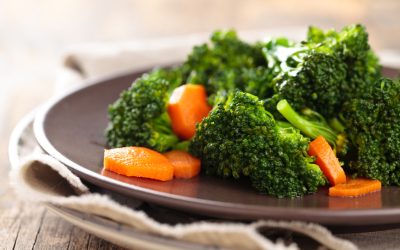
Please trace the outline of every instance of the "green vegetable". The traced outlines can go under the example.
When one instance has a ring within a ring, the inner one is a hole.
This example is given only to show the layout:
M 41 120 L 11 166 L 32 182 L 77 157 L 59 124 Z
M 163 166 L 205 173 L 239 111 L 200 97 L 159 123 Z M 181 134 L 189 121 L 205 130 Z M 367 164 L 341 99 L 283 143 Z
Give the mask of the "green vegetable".
M 254 94 L 261 97 L 268 97 L 272 92 L 272 88 L 271 81 L 274 76 L 269 68 L 262 52 L 262 48 L 261 44 L 249 44 L 239 39 L 233 30 L 227 31 L 218 31 L 213 33 L 210 44 L 205 44 L 194 47 L 192 53 L 188 56 L 187 61 L 183 64 L 182 69 L 186 82 L 205 85 L 209 96 L 209 103 L 213 106 L 218 103 L 224 101 L 227 95 L 237 89 Z
M 263 103 L 256 96 L 242 92 L 237 92 L 226 103 L 217 105 L 212 111 L 197 127 L 197 131 L 190 147 L 190 152 L 202 160 L 202 168 L 209 174 L 233 178 L 248 177 L 255 188 L 260 192 L 279 197 L 294 197 L 315 192 L 319 186 L 326 184 L 326 180 L 319 167 L 312 163 L 314 159 L 307 154 L 309 139 L 301 135 L 299 131 L 286 123 L 277 123 L 272 115 L 264 108 Z
M 189 148 L 191 142 L 188 140 L 186 141 L 182 141 L 176 144 L 173 148 L 175 150 L 179 150 L 183 151 L 188 152 Z
M 264 48 L 264 53 L 274 67 L 280 69 L 281 73 L 274 79 L 275 94 L 266 100 L 266 108 L 279 117 L 274 109 L 280 99 L 287 99 L 296 110 L 307 108 L 314 110 L 330 120 L 339 117 L 342 110 L 343 103 L 351 99 L 359 97 L 380 75 L 380 67 L 377 58 L 371 50 L 368 43 L 368 35 L 363 26 L 359 25 L 351 25 L 338 32 L 331 30 L 325 32 L 315 27 L 310 27 L 307 40 L 299 44 L 290 43 L 280 40 L 272 45 L 268 42 Z
M 322 116 L 318 116 L 319 120 L 309 120 L 303 117 L 296 112 L 284 98 L 277 105 L 277 109 L 291 124 L 302 132 L 307 136 L 313 139 L 321 135 L 332 145 L 336 145 L 336 141 L 337 133 L 331 129 Z
M 169 117 L 166 108 L 169 97 L 171 91 L 182 82 L 180 74 L 178 69 L 170 70 L 155 70 L 148 74 L 145 74 L 140 78 L 135 81 L 129 89 L 122 92 L 119 99 L 115 103 L 110 105 L 108 110 L 109 118 L 109 125 L 106 131 L 107 140 L 109 147 L 140 146 L 148 147 L 161 152 L 163 152 L 175 146 L 179 141 L 176 135 L 172 131 Z
M 336 116 L 341 104 L 340 100 L 341 88 L 346 77 L 346 65 L 335 56 L 324 54 L 310 50 L 296 52 L 288 59 L 296 60 L 297 64 L 292 63 L 292 67 L 285 65 L 286 71 L 283 71 L 279 77 L 275 79 L 276 88 L 281 99 L 288 99 L 295 109 L 300 110 L 300 109 L 309 108 L 318 112 L 327 117 L 332 117 Z
M 383 79 L 378 80 L 361 98 L 352 100 L 345 105 L 345 109 L 344 116 L 349 137 L 354 146 L 355 154 L 355 159 L 350 162 L 349 169 L 356 175 L 380 180 L 385 185 L 400 185 L 400 163 L 399 159 L 400 155 L 400 82 L 397 80 Z
M 307 42 L 309 47 L 317 47 L 317 50 L 336 55 L 341 60 L 347 65 L 347 71 L 345 84 L 342 86 L 341 91 L 342 94 L 339 100 L 344 102 L 350 99 L 358 97 L 371 85 L 380 78 L 381 67 L 377 57 L 371 49 L 368 42 L 368 34 L 366 31 L 365 27 L 359 24 L 345 26 L 340 32 L 333 30 L 329 30 L 325 32 L 318 28 L 314 27 L 309 27 Z
M 284 100 L 279 101 L 276 108 L 285 119 L 294 127 L 298 129 L 305 135 L 312 139 L 314 139 L 319 136 L 322 135 L 328 143 L 334 147 L 338 153 L 342 156 L 346 154 L 348 149 L 348 145 L 347 136 L 344 131 L 337 131 L 329 125 L 326 121 L 323 116 L 316 112 L 309 109 L 302 110 L 302 114 L 297 113 L 291 106 L 286 99 L 282 99 Z M 337 129 L 342 129 L 344 126 L 336 119 L 332 120 Z

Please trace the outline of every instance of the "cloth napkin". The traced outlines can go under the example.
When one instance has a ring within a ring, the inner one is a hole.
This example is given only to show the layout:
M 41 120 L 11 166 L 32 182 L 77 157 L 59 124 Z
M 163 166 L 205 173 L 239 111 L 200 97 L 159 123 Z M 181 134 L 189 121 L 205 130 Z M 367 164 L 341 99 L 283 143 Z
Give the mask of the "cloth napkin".
M 64 165 L 51 156 L 41 152 L 31 130 L 24 134 L 18 149 L 20 160 L 14 159 L 13 167 L 10 173 L 10 180 L 19 198 L 29 201 L 60 206 L 75 210 L 80 212 L 104 217 L 146 233 L 216 247 L 231 249 L 298 249 L 299 245 L 294 242 L 286 243 L 282 240 L 273 240 L 262 234 L 263 229 L 286 230 L 312 238 L 322 246 L 329 249 L 357 249 L 356 245 L 347 240 L 337 238 L 321 225 L 295 221 L 279 221 L 265 220 L 248 223 L 233 222 L 224 220 L 210 222 L 199 220 L 189 223 L 167 224 L 150 217 L 146 212 L 138 208 L 120 203 L 111 196 L 90 191 L 88 187 Z M 68 50 L 65 55 L 63 65 L 57 81 L 56 92 L 62 92 L 73 86 L 84 84 L 86 80 L 104 76 L 113 73 L 118 73 L 145 68 L 152 66 L 182 61 L 194 45 L 205 41 L 208 35 L 202 34 L 196 34 L 190 36 L 135 42 L 129 42 L 106 44 L 95 44 L 76 46 Z M 260 31 L 242 33 L 247 40 L 253 40 L 260 39 Z M 292 34 L 305 34 L 304 30 L 298 31 Z

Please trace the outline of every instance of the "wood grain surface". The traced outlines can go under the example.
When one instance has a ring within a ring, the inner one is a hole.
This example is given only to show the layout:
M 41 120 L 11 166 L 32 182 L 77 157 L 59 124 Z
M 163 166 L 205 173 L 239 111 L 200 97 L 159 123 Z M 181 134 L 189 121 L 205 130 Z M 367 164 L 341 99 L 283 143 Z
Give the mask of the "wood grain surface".
M 0 1 L 0 167 L 0 249 L 119 249 L 118 247 L 83 231 L 62 220 L 40 205 L 17 201 L 8 183 L 9 166 L 7 152 L 8 141 L 11 130 L 24 115 L 51 96 L 61 62 L 61 55 L 65 48 L 76 43 L 100 41 L 107 42 L 184 34 L 195 32 L 208 32 L 217 28 L 232 27 L 242 29 L 251 29 L 314 25 L 339 28 L 347 24 L 359 22 L 367 26 L 373 46 L 377 49 L 400 49 L 399 14 L 400 4 L 398 0 L 375 1 L 371 0 L 307 1 L 283 0 L 278 1 L 264 0 L 211 0 L 193 1 L 177 0 L 163 1 L 151 0 L 147 1 L 133 0 L 99 1 L 61 0 L 57 1 L 45 0 L 17 0 L 13 1 Z M 399 246 L 398 231 L 388 231 L 385 240 L 392 242 L 392 250 Z M 360 234 L 356 236 L 346 235 L 366 247 L 362 242 L 368 235 Z
M 8 160 L 7 149 L 9 136 L 12 129 L 23 116 L 50 97 L 52 86 L 43 84 L 40 88 L 28 87 L 24 91 L 20 91 L 19 88 L 11 88 L 8 94 L 9 99 L 16 101 L 8 102 L 6 106 L 0 106 L 0 117 L 7 117 L 7 122 L 3 122 L 1 128 L 0 135 L 2 139 L 0 145 L 0 220 L 0 249 L 97 249 L 123 249 L 111 243 L 107 242 L 76 227 L 59 217 L 41 205 L 28 203 L 16 200 L 13 192 L 9 185 L 7 176 L 10 166 Z

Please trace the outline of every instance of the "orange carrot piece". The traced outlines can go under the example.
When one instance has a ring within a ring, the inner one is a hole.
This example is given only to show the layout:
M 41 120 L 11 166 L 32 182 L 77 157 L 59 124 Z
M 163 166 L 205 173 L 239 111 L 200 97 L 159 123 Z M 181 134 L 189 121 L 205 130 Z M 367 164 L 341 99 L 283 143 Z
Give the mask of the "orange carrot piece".
M 328 179 L 331 185 L 334 186 L 338 184 L 345 183 L 346 181 L 346 176 L 344 171 L 340 164 L 338 159 L 335 154 L 328 142 L 327 142 L 323 136 L 319 136 L 310 143 L 309 147 L 308 154 L 316 157 L 316 163 L 321 169 L 324 174 Z
M 163 154 L 170 160 L 170 161 L 174 168 L 174 176 L 178 178 L 184 178 L 186 179 L 191 178 L 199 174 L 201 167 L 201 161 L 188 153 L 183 151 L 177 150 L 173 150 Z
M 191 84 L 187 84 L 179 87 L 174 90 L 169 100 L 168 106 L 168 110 L 169 116 L 171 120 L 173 132 L 177 135 L 182 139 L 186 140 L 190 139 L 194 136 L 195 132 L 196 124 L 202 121 L 203 118 L 206 117 L 211 109 L 207 102 L 207 95 L 204 86 L 200 85 Z
M 149 178 L 164 181 L 171 180 L 173 177 L 173 167 L 169 160 L 163 155 L 153 150 L 142 147 L 125 147 L 121 148 L 116 148 L 104 151 L 104 167 L 105 169 L 122 175 Z
M 333 196 L 354 197 L 364 195 L 373 192 L 380 191 L 381 189 L 381 182 L 378 180 L 374 180 L 361 178 L 357 178 L 355 179 L 348 179 L 346 183 L 339 184 L 335 186 L 329 188 L 329 196 Z

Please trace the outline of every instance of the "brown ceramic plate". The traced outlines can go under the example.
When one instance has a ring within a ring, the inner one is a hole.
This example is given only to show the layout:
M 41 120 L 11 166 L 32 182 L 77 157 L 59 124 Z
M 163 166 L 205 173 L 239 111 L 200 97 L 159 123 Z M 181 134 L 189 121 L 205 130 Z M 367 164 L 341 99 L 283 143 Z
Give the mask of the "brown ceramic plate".
M 190 180 L 181 180 L 177 179 L 169 182 L 161 182 L 137 178 L 129 178 L 102 170 L 103 151 L 105 147 L 104 129 L 107 125 L 107 106 L 118 98 L 120 92 L 130 86 L 131 82 L 144 72 L 143 71 L 96 81 L 91 84 L 71 92 L 53 101 L 41 110 L 37 116 L 34 124 L 35 134 L 42 148 L 67 166 L 76 174 L 82 178 L 100 187 L 116 191 L 142 200 L 178 209 L 215 217 L 234 219 L 273 219 L 300 220 L 332 225 L 375 225 L 392 223 L 400 223 L 400 188 L 392 187 L 386 187 L 380 192 L 357 198 L 335 198 L 327 196 L 327 188 L 322 188 L 315 194 L 293 199 L 281 199 L 257 194 L 248 183 L 230 180 L 225 180 L 203 175 Z M 396 70 L 385 68 L 385 75 L 396 75 Z

